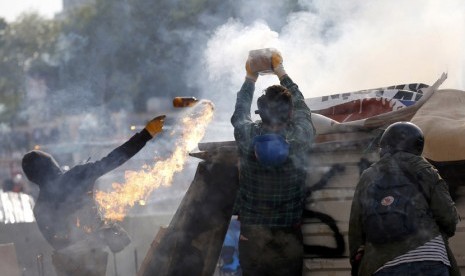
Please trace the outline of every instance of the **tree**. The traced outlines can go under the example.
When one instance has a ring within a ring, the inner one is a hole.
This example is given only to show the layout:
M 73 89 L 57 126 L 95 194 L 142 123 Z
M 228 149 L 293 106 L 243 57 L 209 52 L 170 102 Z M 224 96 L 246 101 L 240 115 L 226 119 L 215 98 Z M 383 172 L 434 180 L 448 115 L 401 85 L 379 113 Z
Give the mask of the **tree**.
M 21 101 L 25 94 L 25 88 L 26 72 L 29 71 L 33 74 L 38 75 L 42 74 L 51 78 L 50 73 L 51 67 L 50 63 L 54 52 L 56 40 L 60 29 L 59 24 L 53 20 L 47 20 L 34 13 L 24 14 L 15 22 L 8 24 L 2 19 L 0 23 L 0 101 L 3 105 L 3 109 L 0 108 L 0 120 L 4 122 L 12 120 L 16 118 Z

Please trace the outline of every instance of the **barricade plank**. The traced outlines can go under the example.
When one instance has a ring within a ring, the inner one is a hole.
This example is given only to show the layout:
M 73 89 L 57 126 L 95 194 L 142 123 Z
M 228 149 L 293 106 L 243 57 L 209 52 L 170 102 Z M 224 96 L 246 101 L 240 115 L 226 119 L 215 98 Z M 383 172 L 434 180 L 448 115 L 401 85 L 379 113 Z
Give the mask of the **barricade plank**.
M 0 244 L 0 276 L 19 276 L 21 275 L 19 267 L 14 244 L 10 243 L 6 244 Z

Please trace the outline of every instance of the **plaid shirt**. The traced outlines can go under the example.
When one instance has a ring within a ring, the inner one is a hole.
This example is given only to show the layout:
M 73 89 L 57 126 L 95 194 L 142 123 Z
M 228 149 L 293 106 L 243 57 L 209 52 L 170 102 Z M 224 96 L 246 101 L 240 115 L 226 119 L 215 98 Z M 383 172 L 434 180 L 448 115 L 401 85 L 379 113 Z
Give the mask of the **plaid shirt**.
M 297 85 L 286 75 L 280 83 L 291 92 L 294 109 L 291 121 L 286 129 L 282 133 L 290 145 L 289 157 L 285 163 L 278 167 L 266 167 L 260 164 L 255 157 L 252 142 L 255 136 L 264 134 L 261 121 L 253 122 L 251 118 L 250 112 L 255 85 L 253 81 L 246 79 L 237 95 L 235 111 L 231 119 L 234 129 L 235 138 L 239 149 L 240 161 L 240 187 L 237 205 L 241 223 L 249 225 L 265 225 L 269 227 L 287 227 L 300 223 L 302 214 L 304 195 L 304 188 L 306 179 L 307 155 L 313 141 L 315 131 L 312 123 L 310 110 L 304 102 L 304 98 Z

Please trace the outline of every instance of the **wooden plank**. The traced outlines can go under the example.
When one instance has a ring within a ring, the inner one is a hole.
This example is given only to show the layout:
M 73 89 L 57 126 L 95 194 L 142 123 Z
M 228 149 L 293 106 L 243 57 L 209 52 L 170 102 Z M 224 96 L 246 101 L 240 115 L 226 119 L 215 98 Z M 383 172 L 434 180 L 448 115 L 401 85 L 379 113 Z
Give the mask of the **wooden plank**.
M 19 276 L 21 275 L 19 267 L 14 244 L 10 243 L 8 244 L 0 244 L 0 276 Z
M 149 250 L 137 274 L 138 276 L 161 275 L 184 275 L 201 276 L 212 275 L 215 269 L 225 236 L 232 214 L 236 195 L 238 188 L 238 174 L 237 167 L 218 163 L 208 163 L 204 161 L 199 163 L 196 174 L 180 205 L 160 241 L 155 237 L 153 245 Z
M 338 164 L 342 169 L 342 171 L 337 171 L 329 180 L 323 188 L 342 188 L 355 187 L 358 182 L 360 174 L 360 169 L 358 165 L 349 163 L 344 164 Z M 332 164 L 327 166 L 322 166 L 312 167 L 309 171 L 306 183 L 310 187 L 316 184 L 323 176 L 326 173 L 330 170 Z
M 336 248 L 337 246 L 336 242 L 334 238 L 329 236 L 320 237 L 316 237 L 314 236 L 312 237 L 304 237 L 304 245 L 313 246 L 323 246 L 331 248 Z M 341 256 L 334 257 L 337 258 L 344 257 L 348 257 L 349 255 L 349 251 L 348 247 L 349 246 L 345 246 L 345 249 Z M 311 251 L 308 255 L 310 257 L 316 257 L 314 252 L 312 255 Z M 344 238 L 346 245 L 347 245 L 347 237 L 344 237 Z
M 343 141 L 347 143 L 362 140 L 370 140 L 375 138 L 379 133 L 378 131 L 375 131 L 376 133 L 365 131 L 345 131 L 343 132 L 339 132 L 323 134 L 320 134 L 315 137 L 315 143 L 321 143 Z
M 455 235 L 449 239 L 449 245 L 452 251 L 457 259 L 462 259 L 463 261 L 463 265 L 465 268 L 465 222 L 461 220 L 457 226 L 457 229 Z
M 357 164 L 363 158 L 368 160 L 372 162 L 379 160 L 379 153 L 371 151 L 365 153 L 359 150 L 352 150 L 350 151 L 328 151 L 319 153 L 317 152 L 310 154 L 310 163 L 313 167 L 313 165 L 322 165 L 343 164 L 347 163 L 352 164 Z
M 329 139 L 320 137 L 316 139 L 316 143 L 313 144 L 311 151 L 313 153 L 318 153 L 316 152 L 324 153 L 340 151 L 356 151 L 361 152 L 368 151 L 373 151 L 373 147 L 369 150 L 370 144 L 373 140 L 379 133 L 372 133 L 364 131 L 357 132 L 348 132 L 325 135 L 324 136 L 328 137 L 332 135 L 339 137 L 335 141 L 334 137 Z M 208 142 L 198 143 L 198 147 L 200 151 L 208 151 L 215 150 L 222 147 L 228 147 L 226 148 L 236 147 L 236 141 L 223 141 L 221 142 Z M 317 139 L 321 138 L 322 142 Z M 341 137 L 345 137 L 342 140 Z M 328 142 L 327 140 L 332 140 Z
M 324 213 L 330 215 L 334 220 L 342 222 L 348 222 L 350 214 L 350 210 L 352 202 L 352 198 L 345 198 L 341 200 L 321 201 L 316 202 L 312 202 L 306 205 L 306 209 L 310 210 Z
M 304 259 L 304 267 L 303 276 L 345 276 L 350 275 L 350 270 L 351 268 L 350 263 L 348 258 L 336 258 L 332 259 L 316 258 L 310 259 Z
M 318 204 L 323 202 L 334 201 L 343 201 L 348 200 L 352 201 L 353 195 L 355 190 L 355 186 L 351 188 L 331 188 L 323 189 L 312 192 L 312 194 L 309 200 L 311 202 L 315 204 Z
M 304 223 L 302 226 L 302 230 L 304 237 L 309 236 L 314 236 L 318 238 L 322 236 L 331 236 L 334 234 L 333 233 L 329 227 L 325 224 L 320 222 L 310 222 L 304 221 Z M 348 234 L 348 222 L 337 222 L 337 225 L 341 234 L 346 235 Z

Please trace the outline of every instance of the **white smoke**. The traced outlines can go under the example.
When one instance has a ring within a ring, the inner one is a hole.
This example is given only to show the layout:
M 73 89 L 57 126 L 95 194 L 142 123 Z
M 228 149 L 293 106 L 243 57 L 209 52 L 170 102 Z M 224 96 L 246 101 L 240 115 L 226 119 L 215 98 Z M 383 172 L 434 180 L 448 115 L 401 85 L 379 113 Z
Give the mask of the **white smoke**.
M 219 91 L 226 97 L 233 97 L 232 93 L 238 91 L 245 75 L 244 65 L 249 50 L 258 48 L 271 47 L 277 48 L 283 53 L 285 69 L 300 87 L 306 98 L 323 95 L 411 82 L 421 82 L 429 84 L 435 81 L 442 72 L 447 71 L 450 76 L 443 86 L 458 89 L 465 89 L 463 65 L 465 60 L 465 2 L 458 0 L 440 1 L 343 1 L 327 0 L 307 1 L 301 0 L 300 5 L 308 10 L 287 14 L 286 23 L 280 30 L 271 29 L 271 24 L 260 19 L 248 24 L 238 20 L 229 20 L 217 29 L 211 37 L 205 50 L 205 65 L 209 78 L 208 85 L 214 84 L 216 89 L 203 89 Z M 259 7 L 255 8 L 253 3 L 243 8 L 249 14 L 260 14 Z M 259 79 L 257 86 L 267 86 Z
M 280 1 L 268 1 L 264 4 L 240 1 L 242 14 L 236 18 L 227 20 L 211 34 L 204 52 L 204 63 L 201 71 L 204 75 L 197 84 L 204 97 L 213 100 L 216 106 L 218 121 L 228 121 L 233 111 L 235 99 L 245 77 L 245 63 L 249 50 L 270 47 L 278 48 L 283 56 L 285 69 L 300 88 L 306 98 L 399 84 L 419 82 L 431 85 L 444 72 L 448 72 L 448 78 L 441 88 L 465 89 L 465 23 L 465 2 L 460 0 L 438 1 L 415 0 L 411 1 L 374 1 L 300 0 L 301 11 L 280 15 L 283 5 Z M 275 76 L 262 76 L 257 80 L 255 97 L 259 96 L 262 90 L 271 84 L 279 82 Z M 228 129 L 222 137 L 218 131 L 210 135 L 212 140 L 231 139 L 232 131 Z M 279 26 L 276 21 L 285 22 Z

